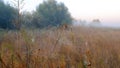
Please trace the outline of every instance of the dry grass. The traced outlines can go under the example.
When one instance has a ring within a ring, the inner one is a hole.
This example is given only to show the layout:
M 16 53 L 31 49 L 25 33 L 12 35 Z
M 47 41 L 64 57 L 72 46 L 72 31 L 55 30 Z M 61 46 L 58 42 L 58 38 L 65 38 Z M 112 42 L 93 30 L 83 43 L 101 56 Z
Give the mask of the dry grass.
M 7 32 L 7 33 L 2 36 L 3 37 L 1 41 L 0 39 L 0 68 L 120 68 L 120 44 L 120 30 L 118 29 L 100 28 L 80 27 L 72 27 L 72 30 L 51 29 L 47 30 L 32 30 L 26 31 L 28 30 L 22 30 L 18 32 L 12 31 Z

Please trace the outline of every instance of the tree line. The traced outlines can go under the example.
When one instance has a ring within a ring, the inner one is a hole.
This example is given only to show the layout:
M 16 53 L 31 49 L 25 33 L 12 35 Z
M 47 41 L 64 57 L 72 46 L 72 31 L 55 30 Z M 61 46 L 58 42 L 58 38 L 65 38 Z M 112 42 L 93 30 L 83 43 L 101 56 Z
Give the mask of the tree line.
M 72 23 L 72 19 L 70 13 L 68 12 L 68 8 L 63 4 L 65 3 L 59 3 L 55 0 L 48 0 L 42 2 L 44 3 L 38 4 L 40 5 L 36 7 L 36 11 L 32 12 L 32 13 L 24 11 L 25 12 L 20 12 L 21 10 L 21 4 L 22 4 L 24 0 L 15 0 L 15 6 L 18 6 L 16 7 L 8 5 L 10 4 L 6 4 L 1 0 L 0 1 L 0 27 L 2 29 L 13 29 L 28 28 L 41 28 L 41 29 L 43 28 L 57 26 L 64 24 L 70 24 Z

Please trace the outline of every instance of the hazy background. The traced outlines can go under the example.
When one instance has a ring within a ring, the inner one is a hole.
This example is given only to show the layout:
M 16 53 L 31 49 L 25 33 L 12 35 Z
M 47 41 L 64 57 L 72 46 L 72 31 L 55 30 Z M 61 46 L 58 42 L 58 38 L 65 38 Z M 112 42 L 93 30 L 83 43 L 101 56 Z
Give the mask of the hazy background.
M 56 0 L 59 2 L 64 2 L 64 4 L 68 7 L 70 14 L 71 12 L 72 17 L 78 20 L 80 19 L 83 20 L 87 20 L 85 21 L 90 22 L 94 19 L 100 19 L 100 21 L 101 21 L 103 25 L 112 26 L 118 26 L 116 27 L 120 26 L 120 7 L 119 9 L 120 4 L 120 0 Z M 26 11 L 30 11 L 30 12 L 35 10 L 35 8 L 40 4 L 38 3 L 42 3 L 43 0 L 25 0 L 25 5 L 23 10 Z M 10 2 L 13 0 L 4 0 L 9 3 Z

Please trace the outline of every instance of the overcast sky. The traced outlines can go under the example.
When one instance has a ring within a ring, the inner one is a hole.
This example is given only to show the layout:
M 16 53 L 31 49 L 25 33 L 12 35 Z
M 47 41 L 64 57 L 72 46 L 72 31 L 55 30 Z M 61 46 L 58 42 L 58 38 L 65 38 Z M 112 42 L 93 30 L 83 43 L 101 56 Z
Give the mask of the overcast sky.
M 120 0 L 56 0 L 59 2 L 64 2 L 64 4 L 68 7 L 69 11 L 71 14 L 73 18 L 85 20 L 90 21 L 93 19 L 97 19 L 97 18 L 101 20 L 103 22 L 109 22 L 114 23 L 112 22 L 116 23 L 120 22 Z M 26 4 L 24 8 L 24 10 L 30 11 L 35 10 L 36 6 L 37 6 L 44 0 L 25 0 L 25 4 Z M 11 0 L 7 0 L 9 1 Z

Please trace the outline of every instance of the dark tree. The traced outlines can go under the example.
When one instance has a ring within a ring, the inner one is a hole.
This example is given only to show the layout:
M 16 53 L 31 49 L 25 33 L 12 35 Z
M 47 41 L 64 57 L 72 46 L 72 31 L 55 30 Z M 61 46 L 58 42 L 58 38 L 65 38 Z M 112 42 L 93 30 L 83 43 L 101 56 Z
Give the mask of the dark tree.
M 10 29 L 14 28 L 13 23 L 12 25 L 12 20 L 16 17 L 14 16 L 15 12 L 15 9 L 9 5 L 8 4 L 4 4 L 4 2 L 2 1 L 0 1 L 0 9 L 1 7 L 0 12 L 0 28 L 6 29 Z
M 72 19 L 69 12 L 68 11 L 67 7 L 62 3 L 58 3 L 54 0 L 49 0 L 45 1 L 37 7 L 36 12 L 33 14 L 34 18 L 33 19 L 33 23 L 38 27 L 42 28 L 50 26 L 56 26 L 66 23 L 67 24 L 71 24 Z

